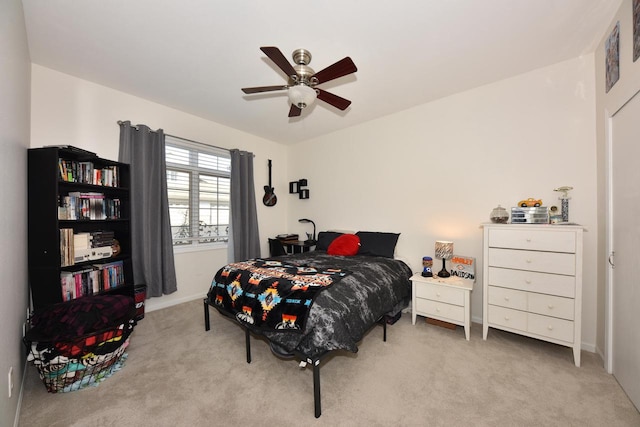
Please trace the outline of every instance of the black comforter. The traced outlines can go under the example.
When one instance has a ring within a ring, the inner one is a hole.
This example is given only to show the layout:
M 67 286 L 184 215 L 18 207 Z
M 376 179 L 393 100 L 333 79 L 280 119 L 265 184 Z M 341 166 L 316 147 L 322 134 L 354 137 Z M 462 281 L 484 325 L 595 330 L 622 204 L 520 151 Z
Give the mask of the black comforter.
M 318 268 L 337 268 L 353 272 L 337 283 L 319 293 L 315 298 L 303 332 L 289 332 L 255 331 L 264 335 L 274 344 L 290 353 L 297 352 L 311 358 L 318 356 L 328 351 L 341 349 L 353 352 L 358 352 L 357 344 L 368 329 L 385 314 L 394 314 L 407 306 L 410 299 L 411 285 L 409 278 L 413 275 L 410 269 L 404 262 L 388 258 L 359 255 L 347 257 L 343 256 L 332 256 L 320 251 L 316 251 L 276 258 L 300 265 L 306 265 Z

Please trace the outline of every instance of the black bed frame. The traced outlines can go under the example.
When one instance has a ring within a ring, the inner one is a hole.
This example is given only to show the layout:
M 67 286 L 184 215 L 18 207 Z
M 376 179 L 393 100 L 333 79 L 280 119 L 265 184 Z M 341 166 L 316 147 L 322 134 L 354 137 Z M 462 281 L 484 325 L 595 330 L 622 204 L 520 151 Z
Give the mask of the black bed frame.
M 318 418 L 321 416 L 321 403 L 320 380 L 320 361 L 332 351 L 325 351 L 314 357 L 310 357 L 300 352 L 296 351 L 294 355 L 303 361 L 311 365 L 313 368 L 314 402 L 314 409 L 315 417 Z M 210 331 L 210 321 L 209 306 L 212 306 L 227 317 L 235 319 L 230 313 L 220 310 L 206 298 L 204 298 L 204 308 L 205 330 Z M 251 363 L 250 328 L 238 322 L 245 332 L 246 355 L 247 363 Z M 383 339 L 386 343 L 387 333 L 387 327 L 386 316 L 384 315 L 376 321 L 376 324 L 382 323 L 383 328 Z

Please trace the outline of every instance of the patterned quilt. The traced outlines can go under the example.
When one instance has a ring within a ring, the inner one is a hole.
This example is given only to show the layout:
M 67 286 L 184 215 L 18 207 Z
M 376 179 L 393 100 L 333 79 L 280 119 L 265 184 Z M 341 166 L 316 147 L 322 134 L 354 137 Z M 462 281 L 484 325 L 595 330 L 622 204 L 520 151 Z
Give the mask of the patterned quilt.
M 300 331 L 304 328 L 308 313 L 315 297 L 319 292 L 331 286 L 349 274 L 349 271 L 336 268 L 318 268 L 276 260 L 255 259 L 242 262 L 232 263 L 219 270 L 212 282 L 208 297 L 215 305 L 233 315 L 242 323 L 254 328 L 281 331 Z
M 309 357 L 314 357 L 325 352 L 339 349 L 354 352 L 358 352 L 358 343 L 369 329 L 385 314 L 396 314 L 408 305 L 411 295 L 411 269 L 401 260 L 363 255 L 349 256 L 331 256 L 322 251 L 312 251 L 306 253 L 277 257 L 269 260 L 297 266 L 312 266 L 318 271 L 325 271 L 329 269 L 350 273 L 341 277 L 339 282 L 333 281 L 331 286 L 326 287 L 314 296 L 304 323 L 296 322 L 300 328 L 294 333 L 284 333 L 264 328 L 250 328 L 265 336 L 270 341 L 288 352 L 297 351 Z M 220 310 L 215 301 L 218 292 L 209 292 L 209 303 Z

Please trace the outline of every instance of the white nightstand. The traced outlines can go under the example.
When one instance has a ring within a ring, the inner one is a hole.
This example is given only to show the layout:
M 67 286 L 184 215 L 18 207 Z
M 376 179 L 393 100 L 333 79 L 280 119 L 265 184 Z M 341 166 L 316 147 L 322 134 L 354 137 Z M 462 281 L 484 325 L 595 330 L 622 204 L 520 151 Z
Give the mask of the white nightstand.
M 441 278 L 436 275 L 432 277 L 423 277 L 420 272 L 411 276 L 412 286 L 412 324 L 416 324 L 416 316 L 419 315 L 459 325 L 464 327 L 466 339 L 470 339 L 471 314 L 470 309 L 470 294 L 473 288 L 473 280 L 465 280 L 455 277 Z

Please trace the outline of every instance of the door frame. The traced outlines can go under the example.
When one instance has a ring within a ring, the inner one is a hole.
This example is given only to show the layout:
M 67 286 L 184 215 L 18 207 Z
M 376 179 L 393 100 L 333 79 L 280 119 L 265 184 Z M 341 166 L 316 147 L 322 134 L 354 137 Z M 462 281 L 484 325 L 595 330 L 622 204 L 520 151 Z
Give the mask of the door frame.
M 637 96 L 640 96 L 640 90 L 638 90 L 613 112 L 605 108 L 604 113 L 605 150 L 606 154 L 605 165 L 606 163 L 606 211 L 605 218 L 606 250 L 605 298 L 605 331 L 604 366 L 608 374 L 613 374 L 613 287 L 613 269 L 610 263 L 613 247 L 613 140 L 613 120 L 616 114 L 620 112 L 627 104 Z
M 605 331 L 604 366 L 608 374 L 613 374 L 613 304 L 612 291 L 613 269 L 609 261 L 612 253 L 613 243 L 613 146 L 613 118 L 619 109 L 612 113 L 605 109 L 605 122 L 606 158 L 606 204 L 605 225 L 606 235 L 605 254 L 606 258 L 605 291 Z

